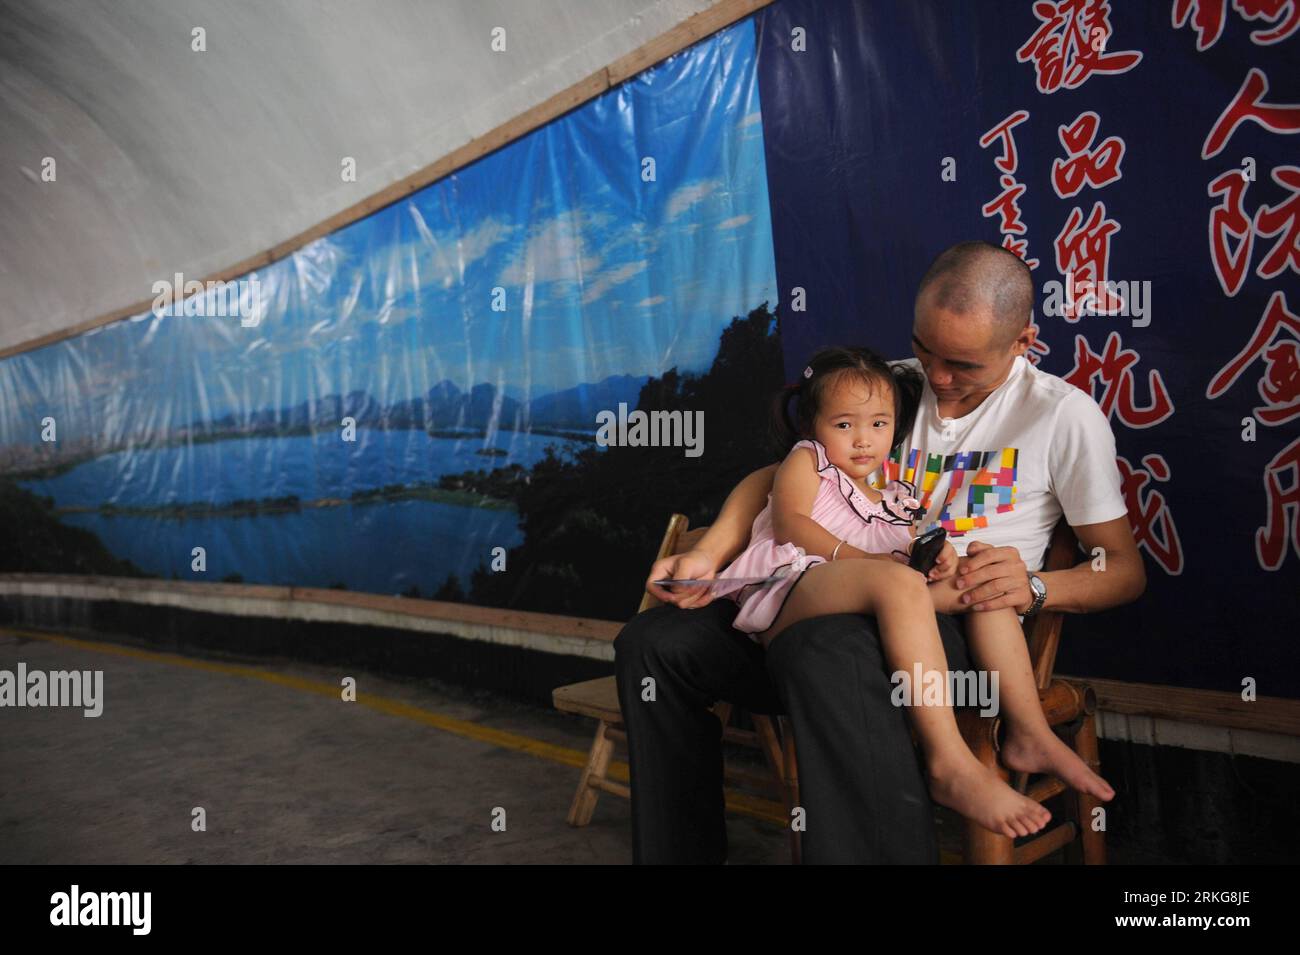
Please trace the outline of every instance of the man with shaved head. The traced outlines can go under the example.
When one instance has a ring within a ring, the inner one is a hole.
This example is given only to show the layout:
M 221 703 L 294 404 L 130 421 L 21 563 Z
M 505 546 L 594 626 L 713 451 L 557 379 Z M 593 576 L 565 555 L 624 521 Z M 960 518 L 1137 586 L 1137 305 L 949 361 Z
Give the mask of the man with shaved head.
M 1023 260 L 1005 249 L 985 242 L 971 241 L 955 245 L 938 256 L 921 279 L 916 298 L 916 310 L 928 314 L 937 309 L 974 318 L 988 316 L 995 327 L 995 337 L 1000 344 L 1008 344 L 1017 338 L 1032 316 L 1034 294 L 1030 270 Z
M 809 619 L 787 627 L 765 649 L 731 625 L 739 606 L 697 586 L 671 592 L 651 582 L 663 578 L 711 578 L 748 545 L 751 527 L 772 489 L 776 464 L 752 473 L 730 494 L 713 526 L 689 553 L 655 562 L 646 589 L 665 603 L 630 620 L 615 641 L 617 676 L 631 769 L 634 862 L 724 862 L 727 853 L 719 725 L 709 706 L 722 699 L 759 713 L 788 713 L 797 739 L 801 800 L 807 818 L 801 846 L 805 862 L 930 863 L 939 861 L 928 788 L 902 709 L 891 703 L 892 684 L 874 617 L 846 613 Z M 1034 341 L 1032 281 L 1028 267 L 1013 253 L 985 242 L 963 242 L 940 253 L 919 282 L 912 323 L 913 358 L 899 360 L 924 372 L 926 384 L 913 428 L 876 478 L 911 481 L 925 510 L 920 527 L 943 526 L 960 556 L 957 575 L 942 588 L 936 615 L 950 670 L 971 670 L 962 627 L 963 615 L 1010 607 L 1023 616 L 1047 607 L 1070 613 L 1098 610 L 1135 600 L 1145 589 L 1145 572 L 1127 518 L 1109 423 L 1090 396 L 1025 359 Z M 1068 570 L 1040 573 L 1052 530 L 1063 515 L 1088 553 L 1104 548 L 1105 572 L 1094 572 L 1089 561 Z M 654 700 L 642 699 L 646 677 L 654 680 Z

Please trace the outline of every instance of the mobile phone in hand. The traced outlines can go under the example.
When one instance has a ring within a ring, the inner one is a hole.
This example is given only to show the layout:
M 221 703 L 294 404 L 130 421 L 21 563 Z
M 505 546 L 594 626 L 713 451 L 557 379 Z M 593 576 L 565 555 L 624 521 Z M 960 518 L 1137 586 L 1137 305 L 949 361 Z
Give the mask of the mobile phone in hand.
M 934 566 L 943 549 L 947 534 L 946 530 L 942 527 L 936 527 L 919 536 L 913 543 L 909 560 L 909 566 L 926 576 Z

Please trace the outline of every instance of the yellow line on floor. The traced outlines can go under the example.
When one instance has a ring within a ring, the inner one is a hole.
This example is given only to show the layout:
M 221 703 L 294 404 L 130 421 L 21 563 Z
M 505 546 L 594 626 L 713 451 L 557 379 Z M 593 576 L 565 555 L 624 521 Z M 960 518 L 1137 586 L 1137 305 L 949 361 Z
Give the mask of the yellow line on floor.
M 579 769 L 585 767 L 588 757 L 586 752 L 443 715 L 405 703 L 368 693 L 358 692 L 356 703 L 386 714 L 415 721 L 458 736 L 517 751 Z M 335 699 L 340 698 L 341 686 L 273 672 L 250 666 L 194 659 L 178 655 L 80 639 L 43 632 L 4 627 L 0 632 L 59 644 L 76 649 L 266 682 Z M 782 806 L 774 801 L 727 789 L 725 793 L 727 809 L 785 827 L 787 817 Z M 611 761 L 606 775 L 625 784 L 629 781 L 628 764 L 622 761 Z

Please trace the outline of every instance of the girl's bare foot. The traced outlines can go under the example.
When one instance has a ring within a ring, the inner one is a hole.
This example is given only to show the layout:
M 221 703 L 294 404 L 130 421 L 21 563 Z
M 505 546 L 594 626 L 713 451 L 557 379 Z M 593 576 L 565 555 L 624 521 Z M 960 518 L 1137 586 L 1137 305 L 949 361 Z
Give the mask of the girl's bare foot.
M 933 800 L 977 822 L 993 832 L 1010 837 L 1026 836 L 1038 831 L 1051 819 L 1051 813 L 1038 803 L 1017 792 L 997 777 L 995 773 L 978 762 L 973 755 L 946 762 L 932 761 L 929 767 L 929 789 Z
M 1006 741 L 1001 748 L 1001 762 L 1009 768 L 1026 772 L 1050 773 L 1078 791 L 1092 795 L 1104 801 L 1110 801 L 1115 795 L 1113 788 L 1087 765 L 1073 750 L 1049 729 L 1044 732 L 1035 733 L 1008 725 Z

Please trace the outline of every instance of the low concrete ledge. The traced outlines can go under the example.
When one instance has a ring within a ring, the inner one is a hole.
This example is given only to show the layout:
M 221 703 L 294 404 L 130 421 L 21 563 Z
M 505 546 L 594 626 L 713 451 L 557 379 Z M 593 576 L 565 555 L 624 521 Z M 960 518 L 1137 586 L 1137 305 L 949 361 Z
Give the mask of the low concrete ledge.
M 0 574 L 0 624 L 123 641 L 170 652 L 200 652 L 242 659 L 279 658 L 349 671 L 359 668 L 409 679 L 429 678 L 475 691 L 489 690 L 549 708 L 554 687 L 613 674 L 613 641 L 623 625 L 618 622 L 328 589 L 51 574 Z
M 121 602 L 232 616 L 345 624 L 452 636 L 554 654 L 613 662 L 613 641 L 623 625 L 618 622 L 403 597 L 377 595 L 322 588 L 271 586 L 132 578 L 39 574 L 4 574 L 0 576 L 0 598 L 42 598 L 48 600 Z

